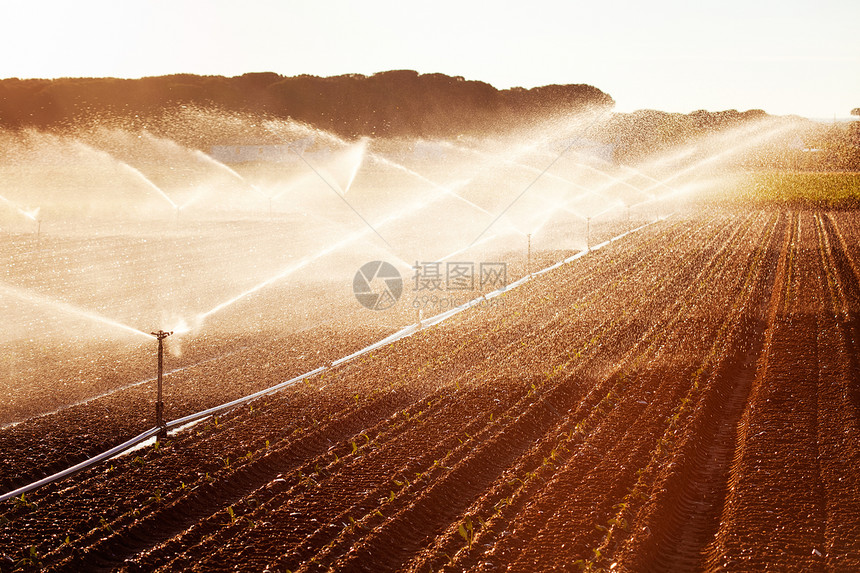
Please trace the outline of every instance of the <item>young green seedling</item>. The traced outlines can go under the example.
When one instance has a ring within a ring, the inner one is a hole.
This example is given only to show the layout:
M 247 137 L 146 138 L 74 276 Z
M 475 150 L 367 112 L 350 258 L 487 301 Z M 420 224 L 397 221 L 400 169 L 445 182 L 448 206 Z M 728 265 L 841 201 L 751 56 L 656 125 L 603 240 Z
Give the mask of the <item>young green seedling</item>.
M 17 508 L 24 507 L 29 509 L 35 507 L 35 504 L 27 500 L 23 492 L 20 497 L 14 498 L 14 507 Z
M 464 539 L 470 548 L 474 539 L 474 533 L 473 524 L 470 516 L 466 516 L 464 522 L 460 523 L 458 527 L 458 532 Z
M 109 523 L 103 515 L 100 519 L 100 523 L 103 530 L 113 533 L 113 531 Z

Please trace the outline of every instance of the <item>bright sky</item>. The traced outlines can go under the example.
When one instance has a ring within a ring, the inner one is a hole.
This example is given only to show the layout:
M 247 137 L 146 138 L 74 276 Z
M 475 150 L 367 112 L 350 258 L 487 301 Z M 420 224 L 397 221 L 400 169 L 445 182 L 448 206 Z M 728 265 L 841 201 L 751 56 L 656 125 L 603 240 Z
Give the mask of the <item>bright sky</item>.
M 860 3 L 856 0 L 728 0 L 700 3 L 683 0 L 620 1 L 616 0 L 488 2 L 437 0 L 430 2 L 389 1 L 161 0 L 9 1 L 1 7 L 4 23 L 0 41 L 0 78 L 107 76 L 136 77 L 186 72 L 230 76 L 255 71 L 271 71 L 286 75 L 310 74 L 323 76 L 402 69 L 442 73 L 485 81 L 499 88 L 587 82 L 615 98 L 619 112 L 645 108 L 678 111 L 762 108 L 773 114 L 793 113 L 810 117 L 847 116 L 852 108 L 860 107 Z

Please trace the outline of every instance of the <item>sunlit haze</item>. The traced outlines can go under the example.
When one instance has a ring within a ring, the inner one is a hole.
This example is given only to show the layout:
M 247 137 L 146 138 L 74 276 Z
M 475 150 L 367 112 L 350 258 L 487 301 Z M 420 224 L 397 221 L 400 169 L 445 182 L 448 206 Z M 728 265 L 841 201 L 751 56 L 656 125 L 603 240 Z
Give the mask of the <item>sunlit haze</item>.
M 592 84 L 615 98 L 617 112 L 646 108 L 683 112 L 699 109 L 763 109 L 770 113 L 827 118 L 847 116 L 858 105 L 860 49 L 855 30 L 860 17 L 860 3 L 848 0 L 757 2 L 730 1 L 705 5 L 678 1 L 564 3 L 547 1 L 507 3 L 437 1 L 432 3 L 370 2 L 226 2 L 208 2 L 14 2 L 5 4 L 0 78 L 135 77 L 181 73 L 233 76 L 255 71 L 326 76 L 353 73 L 369 74 L 390 69 L 413 69 L 423 73 L 439 72 L 487 82 L 498 88 L 575 83 Z
M 459 2 L 89 1 L 2 5 L 0 91 L 0 573 L 15 571 L 666 571 L 860 571 L 860 158 L 859 0 L 756 2 Z

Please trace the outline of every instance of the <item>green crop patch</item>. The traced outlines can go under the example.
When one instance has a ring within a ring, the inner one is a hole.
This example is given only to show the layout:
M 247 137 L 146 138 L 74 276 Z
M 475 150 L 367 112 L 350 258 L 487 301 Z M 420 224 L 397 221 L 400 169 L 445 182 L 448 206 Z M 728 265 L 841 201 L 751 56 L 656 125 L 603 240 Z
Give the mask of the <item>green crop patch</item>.
M 778 204 L 801 207 L 836 208 L 855 208 L 860 206 L 860 172 L 814 172 L 792 171 L 757 171 L 736 176 L 712 196 L 718 200 L 735 201 L 746 204 Z

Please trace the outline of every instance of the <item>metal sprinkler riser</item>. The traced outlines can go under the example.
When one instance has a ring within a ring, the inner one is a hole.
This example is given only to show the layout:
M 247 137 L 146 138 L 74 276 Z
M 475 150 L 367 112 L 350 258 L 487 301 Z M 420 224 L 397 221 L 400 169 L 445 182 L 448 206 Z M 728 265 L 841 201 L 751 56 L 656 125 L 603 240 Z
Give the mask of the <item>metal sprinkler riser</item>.
M 156 426 L 161 428 L 157 437 L 159 441 L 165 439 L 167 434 L 163 418 L 162 383 L 163 375 L 163 340 L 174 333 L 170 331 L 157 330 L 159 331 L 150 333 L 158 340 L 157 361 L 157 389 L 156 412 Z

